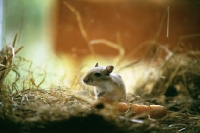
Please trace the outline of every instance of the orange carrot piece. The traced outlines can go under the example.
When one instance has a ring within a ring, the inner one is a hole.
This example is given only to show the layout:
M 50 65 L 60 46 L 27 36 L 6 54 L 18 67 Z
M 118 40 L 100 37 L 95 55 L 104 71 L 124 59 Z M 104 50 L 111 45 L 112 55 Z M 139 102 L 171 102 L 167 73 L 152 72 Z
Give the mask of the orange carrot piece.
M 123 113 L 129 113 L 127 112 L 133 111 L 135 115 L 144 115 L 145 117 L 149 117 L 148 116 L 152 118 L 162 117 L 166 115 L 167 113 L 167 108 L 163 106 L 159 105 L 146 105 L 132 104 L 128 104 L 123 102 L 119 102 L 117 105 L 117 108 L 118 112 Z

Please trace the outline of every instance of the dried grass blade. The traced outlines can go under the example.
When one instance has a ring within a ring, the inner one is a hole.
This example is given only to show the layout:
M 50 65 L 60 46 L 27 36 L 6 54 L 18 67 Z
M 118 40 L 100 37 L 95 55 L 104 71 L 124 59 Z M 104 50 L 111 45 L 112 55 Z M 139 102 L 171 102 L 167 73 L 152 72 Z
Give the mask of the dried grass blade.
M 15 46 L 18 34 L 15 34 L 15 35 L 12 45 L 13 49 Z

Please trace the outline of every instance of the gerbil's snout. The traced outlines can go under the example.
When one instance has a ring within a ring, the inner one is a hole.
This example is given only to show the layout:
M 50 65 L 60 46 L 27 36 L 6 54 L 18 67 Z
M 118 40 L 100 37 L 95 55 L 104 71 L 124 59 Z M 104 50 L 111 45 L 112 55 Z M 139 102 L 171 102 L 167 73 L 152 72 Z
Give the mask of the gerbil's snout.
M 86 83 L 90 82 L 89 81 L 89 77 L 87 76 L 83 78 L 83 82 Z

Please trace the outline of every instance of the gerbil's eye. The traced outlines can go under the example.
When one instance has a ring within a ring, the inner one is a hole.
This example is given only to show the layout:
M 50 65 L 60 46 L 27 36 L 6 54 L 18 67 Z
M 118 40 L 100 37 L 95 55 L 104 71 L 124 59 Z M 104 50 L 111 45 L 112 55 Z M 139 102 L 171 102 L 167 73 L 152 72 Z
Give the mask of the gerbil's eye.
M 101 73 L 95 73 L 93 74 L 97 77 L 100 77 L 101 75 Z

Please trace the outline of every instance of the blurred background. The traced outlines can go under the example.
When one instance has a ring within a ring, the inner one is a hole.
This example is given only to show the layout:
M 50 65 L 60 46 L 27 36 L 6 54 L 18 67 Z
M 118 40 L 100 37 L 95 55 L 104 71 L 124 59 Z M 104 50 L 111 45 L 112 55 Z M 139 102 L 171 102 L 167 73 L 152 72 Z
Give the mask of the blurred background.
M 32 1 L 22 0 L 0 0 L 3 11 L 0 21 L 0 25 L 4 24 L 1 29 L 2 33 L 2 45 L 11 44 L 16 33 L 18 36 L 17 47 L 24 46 L 23 50 L 20 51 L 19 55 L 34 62 L 38 66 L 43 67 L 50 72 L 58 74 L 64 74 L 66 79 L 76 76 L 82 68 L 86 71 L 90 69 L 97 61 L 101 65 L 114 64 L 116 68 L 124 65 L 128 62 L 136 61 L 142 58 L 145 53 L 150 49 L 149 55 L 154 52 L 156 47 L 163 46 L 168 49 L 172 49 L 179 45 L 178 51 L 184 51 L 189 49 L 194 51 L 198 51 L 200 47 L 200 2 L 196 0 L 113 0 L 36 0 Z M 129 71 L 125 72 L 120 72 L 123 78 L 127 79 L 127 84 L 133 84 L 132 79 L 142 75 L 138 68 L 130 75 L 128 75 Z M 64 82 L 68 83 L 68 80 Z
M 53 30 L 51 25 L 52 25 L 55 18 L 52 17 L 54 17 L 53 13 L 55 13 L 55 2 L 52 0 L 42 0 L 44 1 L 36 0 L 32 1 L 20 0 L 14 0 L 16 1 L 8 0 L 3 0 L 3 44 L 11 44 L 13 40 L 15 35 L 18 34 L 18 38 L 17 47 L 24 46 L 24 49 L 19 53 L 22 55 L 30 59 L 39 60 L 40 58 L 40 60 L 44 59 L 43 56 L 45 54 L 50 50 L 48 49 L 47 51 L 46 47 L 48 47 L 53 44 L 53 39 L 51 39 L 53 35 Z
M 200 14 L 199 16 L 200 8 L 200 2 L 195 0 L 183 0 L 179 1 L 169 0 L 115 0 L 102 1 L 94 0 L 67 0 L 67 2 L 75 8 L 80 14 L 82 18 L 82 22 L 85 29 L 88 35 L 89 41 L 97 39 L 105 39 L 112 42 L 122 45 L 125 50 L 126 54 L 128 54 L 139 45 L 145 42 L 149 41 L 149 45 L 151 44 L 151 40 L 154 40 L 160 44 L 164 45 L 172 49 L 178 42 L 181 37 L 189 35 L 200 34 Z M 63 1 L 58 1 L 58 11 L 56 29 L 56 36 L 55 48 L 56 52 L 61 53 L 69 53 L 74 58 L 84 56 L 90 53 L 87 46 L 87 43 L 84 38 L 81 34 L 80 29 L 77 22 L 75 14 L 69 10 L 65 4 L 63 4 Z M 94 45 L 93 47 L 96 53 L 104 56 L 117 55 L 118 51 L 104 45 Z M 183 44 L 195 49 L 200 47 L 199 46 L 200 37 L 193 36 L 184 41 Z M 139 56 L 144 53 L 144 48 L 136 54 Z M 158 37 L 156 35 L 159 30 Z M 138 56 L 134 56 L 135 59 Z

